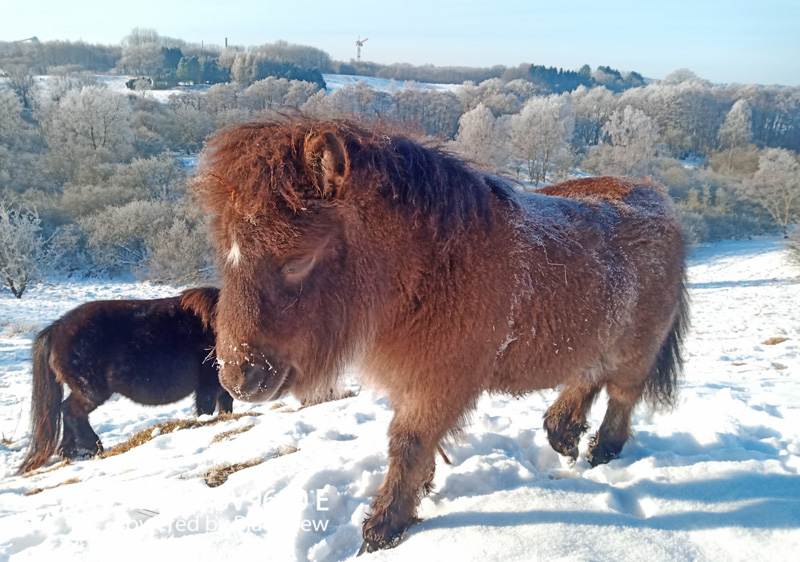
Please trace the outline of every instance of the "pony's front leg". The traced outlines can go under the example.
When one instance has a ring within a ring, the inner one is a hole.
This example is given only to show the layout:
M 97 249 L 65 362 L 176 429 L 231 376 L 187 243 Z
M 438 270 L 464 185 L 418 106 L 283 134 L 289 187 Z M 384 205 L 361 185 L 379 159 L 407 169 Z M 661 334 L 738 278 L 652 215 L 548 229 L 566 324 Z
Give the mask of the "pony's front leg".
M 390 426 L 389 437 L 389 471 L 377 493 L 371 507 L 371 513 L 364 523 L 363 530 L 364 545 L 359 553 L 395 547 L 410 527 L 417 522 L 416 509 L 424 492 L 423 487 L 430 482 L 440 435 L 436 437 L 431 436 L 428 429 L 400 421 L 396 415 Z

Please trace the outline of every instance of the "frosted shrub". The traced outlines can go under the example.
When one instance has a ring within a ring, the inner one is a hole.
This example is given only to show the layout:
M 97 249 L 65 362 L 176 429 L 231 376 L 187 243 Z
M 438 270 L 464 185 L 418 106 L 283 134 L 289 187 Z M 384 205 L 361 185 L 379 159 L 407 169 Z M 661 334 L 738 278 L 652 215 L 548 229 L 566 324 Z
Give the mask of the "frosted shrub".
M 61 199 L 61 208 L 71 216 L 76 219 L 99 212 L 106 208 L 113 206 L 121 206 L 137 199 L 144 195 L 141 191 L 133 190 L 117 185 L 84 185 L 68 184 L 64 187 Z
M 162 201 L 157 202 L 147 201 L 135 201 L 118 207 L 109 207 L 94 215 L 79 220 L 79 225 L 86 231 L 88 246 L 92 252 L 94 260 L 97 264 L 112 267 L 127 266 L 135 269 L 149 258 L 151 249 L 149 242 L 157 233 L 170 227 L 173 220 L 173 211 L 172 204 Z
M 0 284 L 9 288 L 16 298 L 21 298 L 27 287 L 39 278 L 41 272 L 39 262 L 43 249 L 44 241 L 40 234 L 41 228 L 41 220 L 35 211 L 25 211 L 11 207 L 4 201 L 0 201 Z
M 138 276 L 144 276 L 148 279 L 176 283 L 199 283 L 209 278 L 213 270 L 211 246 L 208 240 L 205 222 L 193 222 L 189 220 L 178 218 L 170 228 L 157 234 L 152 241 L 152 251 L 146 267 L 136 272 Z
M 795 153 L 785 149 L 770 148 L 763 151 L 759 158 L 759 167 L 752 180 L 744 182 L 738 194 L 741 198 L 763 207 L 774 221 L 781 228 L 784 238 L 788 238 L 787 229 L 788 225 L 800 216 L 800 164 Z
M 57 272 L 69 272 L 91 266 L 92 262 L 91 257 L 86 247 L 86 234 L 75 223 L 59 226 L 48 241 L 44 250 L 42 262 L 47 264 L 47 270 Z

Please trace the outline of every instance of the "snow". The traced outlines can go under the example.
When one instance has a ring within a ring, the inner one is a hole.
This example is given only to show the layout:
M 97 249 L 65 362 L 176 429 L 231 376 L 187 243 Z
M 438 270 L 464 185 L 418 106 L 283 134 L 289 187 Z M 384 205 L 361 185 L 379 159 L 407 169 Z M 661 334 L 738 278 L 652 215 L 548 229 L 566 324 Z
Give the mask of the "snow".
M 363 82 L 374 90 L 383 91 L 402 90 L 406 81 L 355 75 L 323 74 L 322 76 L 326 83 L 328 93 L 341 88 L 348 84 L 356 84 L 359 82 Z M 418 87 L 423 89 L 428 88 L 437 90 L 450 91 L 455 93 L 461 84 L 443 84 L 419 82 L 414 82 Z
M 676 410 L 654 414 L 642 406 L 633 417 L 633 435 L 619 459 L 593 469 L 582 459 L 571 467 L 548 446 L 541 417 L 556 395 L 551 391 L 526 397 L 486 396 L 481 400 L 462 443 L 444 446 L 453 466 L 437 462 L 436 493 L 422 500 L 419 512 L 424 521 L 411 529 L 398 548 L 369 555 L 369 560 L 631 560 L 794 560 L 800 547 L 800 277 L 786 261 L 781 239 L 764 238 L 703 245 L 694 251 L 690 264 L 693 328 L 687 343 L 687 371 Z M 0 560 L 74 560 L 143 559 L 229 558 L 233 553 L 246 553 L 270 560 L 343 560 L 352 557 L 361 545 L 360 525 L 387 469 L 386 432 L 392 414 L 388 401 L 348 378 L 346 384 L 357 396 L 301 409 L 293 399 L 281 406 L 235 403 L 234 410 L 251 414 L 237 420 L 161 434 L 126 453 L 101 460 L 82 461 L 25 478 L 13 474 L 27 448 L 30 364 L 28 355 L 34 332 L 82 301 L 111 298 L 150 298 L 177 293 L 178 289 L 129 281 L 64 280 L 30 289 L 20 301 L 5 292 L 0 294 L 0 431 L 11 442 L 0 447 Z M 93 412 L 91 422 L 107 448 L 162 420 L 192 417 L 192 399 L 161 407 L 144 407 L 116 397 Z M 235 472 L 220 487 L 208 487 L 200 475 L 215 465 L 265 459 L 261 464 Z M 213 443 L 216 434 L 253 425 L 250 429 Z M 595 429 L 603 417 L 602 397 L 590 418 Z M 773 346 L 762 343 L 775 336 L 789 339 Z M 588 447 L 588 434 L 580 445 L 583 454 Z
M 170 95 L 194 91 L 194 92 L 204 93 L 211 85 L 194 85 L 192 86 L 182 86 L 177 88 L 160 90 L 147 90 L 144 95 L 161 103 L 168 103 Z M 137 77 L 126 75 L 118 75 L 98 74 L 94 77 L 109 89 L 108 90 L 118 94 L 129 95 L 135 92 L 127 88 L 126 83 L 129 79 Z M 49 91 L 50 87 L 48 83 L 49 75 L 39 75 L 35 77 L 37 89 L 41 92 L 45 93 Z M 7 79 L 0 78 L 0 88 L 9 87 Z
M 402 90 L 406 81 L 355 75 L 323 74 L 323 78 L 327 84 L 326 92 L 330 93 L 349 84 L 355 84 L 362 81 L 375 90 L 382 91 Z M 170 95 L 193 91 L 204 93 L 211 85 L 195 85 L 161 90 L 147 90 L 145 95 L 162 103 L 168 103 Z M 136 76 L 99 74 L 95 77 L 111 91 L 119 94 L 128 95 L 134 92 L 127 88 L 125 83 Z M 414 82 L 418 88 L 456 92 L 461 84 L 445 84 L 418 82 Z M 50 76 L 42 75 L 35 78 L 38 87 L 43 91 L 49 91 L 47 80 Z M 0 88 L 8 87 L 6 79 L 0 79 Z
M 195 85 L 193 86 L 182 86 L 177 88 L 167 89 L 154 89 L 146 90 L 145 96 L 162 103 L 168 103 L 170 95 L 191 92 L 195 92 L 204 93 L 211 85 Z M 96 75 L 96 78 L 99 80 L 111 91 L 118 94 L 127 95 L 134 93 L 133 91 L 127 88 L 126 83 L 129 79 L 137 77 L 122 75 Z

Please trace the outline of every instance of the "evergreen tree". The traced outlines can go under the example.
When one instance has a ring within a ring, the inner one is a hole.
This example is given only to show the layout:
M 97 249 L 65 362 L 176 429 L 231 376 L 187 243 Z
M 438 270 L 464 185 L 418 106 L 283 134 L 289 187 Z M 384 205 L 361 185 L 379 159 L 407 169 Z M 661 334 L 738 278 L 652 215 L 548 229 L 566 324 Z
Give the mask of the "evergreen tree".
M 195 84 L 201 82 L 201 66 L 197 56 L 193 56 L 181 58 L 177 68 L 176 75 L 179 81 L 186 82 L 190 82 Z

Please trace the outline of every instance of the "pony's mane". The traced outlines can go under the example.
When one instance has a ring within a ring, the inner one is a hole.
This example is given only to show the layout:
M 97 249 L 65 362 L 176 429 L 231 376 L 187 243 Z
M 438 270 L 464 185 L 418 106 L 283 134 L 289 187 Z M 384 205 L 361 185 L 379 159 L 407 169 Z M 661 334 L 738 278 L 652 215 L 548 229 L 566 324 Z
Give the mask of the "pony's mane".
M 183 309 L 194 313 L 203 323 L 207 329 L 212 330 L 214 326 L 216 307 L 219 295 L 219 289 L 212 287 L 203 287 L 185 290 L 181 294 L 180 301 Z
M 349 120 L 315 120 L 297 115 L 276 121 L 246 123 L 227 128 L 213 137 L 203 155 L 198 185 L 207 206 L 213 212 L 234 201 L 246 213 L 267 206 L 288 206 L 294 213 L 303 210 L 314 200 L 329 199 L 333 197 L 314 165 L 309 166 L 309 153 L 323 138 L 342 147 L 353 189 L 375 189 L 381 191 L 389 206 L 395 206 L 409 212 L 413 220 L 435 219 L 446 228 L 466 223 L 476 216 L 487 220 L 490 196 L 510 203 L 515 200 L 515 190 L 505 180 L 477 171 L 439 145 L 394 134 L 395 129 L 384 124 L 362 125 Z

